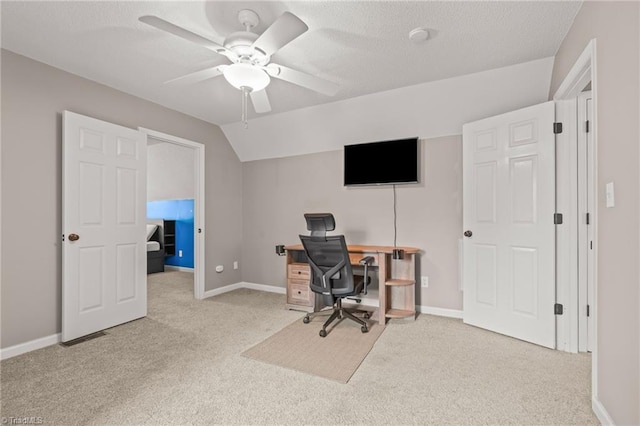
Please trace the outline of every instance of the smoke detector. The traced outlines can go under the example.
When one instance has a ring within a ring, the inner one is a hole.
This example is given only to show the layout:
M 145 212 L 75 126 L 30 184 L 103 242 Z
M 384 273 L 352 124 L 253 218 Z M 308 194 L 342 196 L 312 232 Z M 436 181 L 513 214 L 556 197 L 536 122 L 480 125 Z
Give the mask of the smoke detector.
M 421 27 L 419 27 L 414 29 L 409 32 L 409 39 L 414 43 L 419 43 L 423 42 L 429 38 L 429 33 L 428 29 Z

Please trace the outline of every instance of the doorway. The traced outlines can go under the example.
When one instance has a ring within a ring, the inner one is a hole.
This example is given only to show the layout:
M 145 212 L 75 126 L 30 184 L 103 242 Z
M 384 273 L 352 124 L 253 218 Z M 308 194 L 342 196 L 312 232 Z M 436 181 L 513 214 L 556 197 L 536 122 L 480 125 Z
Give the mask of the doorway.
M 166 203 L 162 203 L 153 208 L 162 209 L 192 211 L 193 217 L 192 231 L 192 235 L 183 235 L 183 242 L 188 245 L 184 250 L 177 246 L 173 257 L 174 269 L 188 269 L 192 265 L 194 277 L 193 282 L 193 294 L 196 299 L 202 299 L 204 295 L 205 272 L 204 263 L 204 204 L 205 200 L 204 189 L 205 170 L 204 165 L 204 144 L 143 128 L 138 129 L 145 134 L 149 145 L 161 148 L 165 155 L 174 155 L 178 153 L 182 163 L 189 163 L 179 166 L 181 178 L 173 182 L 170 178 L 161 180 L 173 188 L 167 188 L 167 194 L 173 194 L 168 198 L 178 198 Z M 186 189 L 187 194 L 181 191 L 180 186 L 194 186 Z M 177 221 L 176 239 L 181 226 Z M 159 198 L 152 195 L 150 199 Z
M 591 388 L 595 410 L 598 399 L 598 370 L 597 330 L 598 302 L 597 293 L 598 283 L 597 276 L 598 242 L 597 237 L 598 199 L 596 184 L 598 180 L 597 153 L 597 85 L 596 62 L 596 40 L 592 38 L 552 98 L 558 104 L 556 119 L 571 124 L 564 138 L 563 163 L 559 162 L 558 177 L 562 184 L 558 183 L 558 192 L 562 191 L 568 196 L 561 200 L 565 208 L 572 213 L 567 219 L 574 221 L 562 231 L 567 242 L 575 241 L 576 247 L 569 245 L 558 251 L 564 258 L 559 258 L 557 274 L 566 277 L 567 281 L 558 281 L 559 296 L 563 297 L 572 309 L 573 315 L 565 317 L 561 316 L 557 319 L 558 336 L 563 335 L 563 345 L 560 349 L 571 352 L 578 352 L 579 348 L 586 346 L 587 350 L 591 350 L 592 363 Z M 578 99 L 585 90 L 591 91 L 587 118 L 589 122 L 588 131 L 590 138 L 587 150 L 587 160 L 579 160 L 577 128 L 587 129 L 584 118 L 578 118 Z M 583 262 L 579 262 L 578 248 L 579 240 L 578 234 L 580 219 L 586 224 L 586 212 L 579 213 L 578 205 L 586 205 L 589 209 L 589 227 L 586 235 L 589 251 Z M 583 318 L 588 306 L 587 335 L 588 343 L 584 345 L 579 332 L 581 295 L 587 294 L 587 306 L 583 306 Z M 583 167 L 588 177 L 578 178 L 578 164 Z M 577 277 L 587 276 L 586 280 Z
M 595 187 L 597 180 L 597 130 L 596 103 L 597 98 L 595 72 L 595 40 L 591 40 L 553 97 L 556 102 L 556 121 L 566 123 L 562 134 L 558 135 L 557 154 L 557 210 L 565 215 L 564 225 L 558 228 L 557 289 L 557 300 L 564 305 L 565 314 L 557 317 L 558 349 L 573 352 L 592 350 L 595 359 L 597 303 L 596 291 L 597 287 L 597 192 Z
M 555 303 L 545 303 L 547 314 L 555 315 L 547 330 L 555 331 L 555 348 L 566 352 L 592 351 L 594 359 L 597 336 L 595 328 L 597 313 L 597 210 L 595 182 L 597 183 L 596 102 L 595 57 L 595 41 L 591 41 L 554 96 L 555 119 L 544 120 L 550 125 L 554 120 L 555 146 L 555 191 L 549 188 L 548 193 L 555 193 L 555 212 L 546 212 L 541 218 L 550 222 L 553 213 L 555 228 L 555 276 L 543 281 L 555 284 Z M 463 273 L 465 285 L 465 315 L 477 325 L 502 332 L 525 340 L 534 341 L 504 330 L 505 324 L 511 325 L 513 321 L 502 319 L 493 326 L 485 326 L 493 319 L 501 317 L 493 313 L 499 312 L 498 272 L 506 268 L 491 267 L 485 270 L 478 268 L 474 262 L 471 239 L 477 237 L 476 254 L 485 256 L 487 261 L 481 263 L 491 265 L 500 244 L 480 240 L 482 234 L 466 227 L 468 222 L 481 230 L 496 222 L 496 190 L 492 189 L 496 178 L 497 162 L 484 158 L 479 162 L 471 179 L 466 180 L 476 185 L 465 185 L 465 205 L 471 206 L 466 215 L 476 214 L 475 222 L 465 219 L 465 268 Z M 491 130 L 502 118 L 520 111 L 516 111 L 465 125 L 468 131 L 463 133 L 469 142 L 466 148 L 472 151 L 468 157 L 497 151 L 500 132 Z M 503 292 L 509 297 L 502 297 L 504 310 L 516 307 L 514 293 Z M 518 129 L 524 121 L 513 124 L 503 135 L 518 136 Z M 477 321 L 468 307 L 480 310 L 486 314 Z M 474 198 L 474 190 L 484 181 L 483 196 Z M 519 148 L 518 143 L 510 143 L 511 148 Z M 502 259 L 516 259 L 503 254 Z M 487 129 L 467 126 L 481 126 L 486 124 Z M 536 278 L 535 273 L 527 275 Z M 548 174 L 553 175 L 553 167 Z

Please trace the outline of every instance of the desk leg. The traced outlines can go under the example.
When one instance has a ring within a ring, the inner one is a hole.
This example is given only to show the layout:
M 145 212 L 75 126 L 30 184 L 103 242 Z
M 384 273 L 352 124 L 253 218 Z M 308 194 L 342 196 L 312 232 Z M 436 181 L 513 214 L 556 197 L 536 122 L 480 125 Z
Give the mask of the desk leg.
M 378 321 L 381 326 L 385 328 L 386 322 L 386 290 L 387 262 L 387 255 L 384 253 L 378 253 L 378 276 L 379 296 L 379 300 Z

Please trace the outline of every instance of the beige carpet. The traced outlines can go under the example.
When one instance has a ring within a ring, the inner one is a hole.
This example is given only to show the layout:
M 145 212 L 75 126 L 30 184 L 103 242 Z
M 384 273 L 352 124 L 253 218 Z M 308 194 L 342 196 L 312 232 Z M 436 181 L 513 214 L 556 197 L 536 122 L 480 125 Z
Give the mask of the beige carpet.
M 342 320 L 336 327 L 332 324 L 327 337 L 321 338 L 318 333 L 327 317 L 319 316 L 312 319 L 309 324 L 305 324 L 299 319 L 259 344 L 244 352 L 243 355 L 249 358 L 333 380 L 342 383 L 347 383 L 370 351 L 384 329 L 373 321 L 369 319 L 370 327 L 369 333 L 362 333 L 358 324 L 349 320 Z
M 402 425 L 598 425 L 597 419 L 592 412 L 590 394 L 591 356 L 557 352 L 465 325 L 459 320 L 423 315 L 414 322 L 391 322 L 347 384 L 244 358 L 241 354 L 301 317 L 301 313 L 284 309 L 285 295 L 242 289 L 200 301 L 194 299 L 192 275 L 182 272 L 169 272 L 149 276 L 149 317 L 107 330 L 108 335 L 67 348 L 57 345 L 1 361 L 1 417 L 41 417 L 45 424 L 76 425 L 148 425 L 223 424 L 334 425 L 339 424 Z

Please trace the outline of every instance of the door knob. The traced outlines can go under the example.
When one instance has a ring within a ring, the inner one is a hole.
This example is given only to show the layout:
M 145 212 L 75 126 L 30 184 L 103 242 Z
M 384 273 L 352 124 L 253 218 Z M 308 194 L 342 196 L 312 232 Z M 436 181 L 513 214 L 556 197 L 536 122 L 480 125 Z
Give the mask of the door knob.
M 69 234 L 68 239 L 71 241 L 75 241 L 79 240 L 80 236 L 74 233 L 71 234 Z
M 472 231 L 468 230 L 466 231 L 465 231 L 463 235 L 466 237 L 468 237 L 468 238 L 472 236 L 472 234 L 473 236 Z

